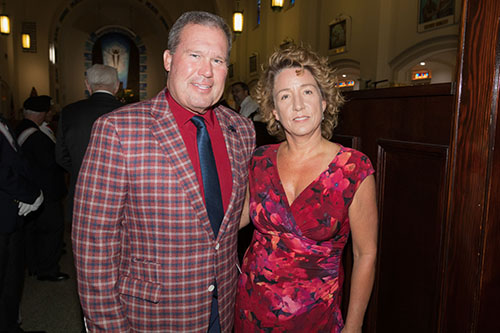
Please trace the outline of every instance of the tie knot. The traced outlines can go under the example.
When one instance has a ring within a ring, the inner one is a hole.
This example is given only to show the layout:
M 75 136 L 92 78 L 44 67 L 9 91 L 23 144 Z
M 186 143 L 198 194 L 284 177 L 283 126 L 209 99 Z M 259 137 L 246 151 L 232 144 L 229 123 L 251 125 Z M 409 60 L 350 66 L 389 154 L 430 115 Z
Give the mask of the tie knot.
M 191 119 L 191 120 L 198 129 L 202 129 L 206 127 L 205 124 L 204 119 L 200 116 L 193 116 Z

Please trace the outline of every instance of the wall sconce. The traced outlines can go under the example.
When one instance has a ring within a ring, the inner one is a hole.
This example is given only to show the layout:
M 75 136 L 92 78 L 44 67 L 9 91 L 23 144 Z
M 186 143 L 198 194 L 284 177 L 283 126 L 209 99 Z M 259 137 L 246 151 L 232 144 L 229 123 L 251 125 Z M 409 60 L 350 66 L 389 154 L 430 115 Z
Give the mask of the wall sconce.
M 236 34 L 240 34 L 243 30 L 243 25 L 244 19 L 243 12 L 241 11 L 237 11 L 233 12 L 233 32 Z
M 50 43 L 49 48 L 49 60 L 51 64 L 55 65 L 56 61 L 56 52 L 54 43 Z
M 31 46 L 31 39 L 29 34 L 25 33 L 23 33 L 22 36 L 22 48 L 25 49 L 29 49 Z
M 6 13 L 5 15 L 6 9 L 5 1 L 2 1 L 2 10 L 0 13 L 0 32 L 2 35 L 6 35 L 10 34 L 11 31 L 10 20 L 9 16 Z
M 281 11 L 281 8 L 282 10 L 284 4 L 284 0 L 271 0 L 271 7 L 273 11 Z
M 2 35 L 6 35 L 10 34 L 10 21 L 9 16 L 5 14 L 1 14 L 0 17 L 0 32 Z

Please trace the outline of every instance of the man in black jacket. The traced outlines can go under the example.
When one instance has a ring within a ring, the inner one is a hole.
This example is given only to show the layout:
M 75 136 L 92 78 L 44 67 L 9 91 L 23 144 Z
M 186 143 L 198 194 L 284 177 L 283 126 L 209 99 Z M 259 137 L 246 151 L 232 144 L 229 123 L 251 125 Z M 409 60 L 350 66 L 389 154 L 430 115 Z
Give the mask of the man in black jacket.
M 62 201 L 67 192 L 64 176 L 64 171 L 55 161 L 55 136 L 42 127 L 47 114 L 51 107 L 51 98 L 47 96 L 35 96 L 29 98 L 24 102 L 23 119 L 16 129 L 18 143 L 29 162 L 37 184 L 42 189 L 45 199 L 39 210 L 29 216 L 26 226 L 26 257 L 28 269 L 32 274 L 36 274 L 39 280 L 48 281 L 60 281 L 68 278 L 67 274 L 60 272 L 59 262 L 62 252 L 64 225 L 64 218 Z
M 16 141 L 15 135 L 10 129 L 5 119 L 0 114 L 0 332 L 15 332 L 20 331 L 18 321 L 19 309 L 24 279 L 24 254 L 23 231 L 23 216 L 27 215 L 38 208 L 43 201 L 43 195 L 39 187 L 34 181 L 34 177 L 31 173 L 27 162 L 24 158 Z
M 100 64 L 95 64 L 86 71 L 86 78 L 85 83 L 91 95 L 88 99 L 82 100 L 68 105 L 64 107 L 60 115 L 57 131 L 56 158 L 57 162 L 70 173 L 70 182 L 68 198 L 68 213 L 72 214 L 74 190 L 77 178 L 90 137 L 92 126 L 95 120 L 103 115 L 123 105 L 115 97 L 119 87 L 119 81 L 116 69 L 112 67 Z

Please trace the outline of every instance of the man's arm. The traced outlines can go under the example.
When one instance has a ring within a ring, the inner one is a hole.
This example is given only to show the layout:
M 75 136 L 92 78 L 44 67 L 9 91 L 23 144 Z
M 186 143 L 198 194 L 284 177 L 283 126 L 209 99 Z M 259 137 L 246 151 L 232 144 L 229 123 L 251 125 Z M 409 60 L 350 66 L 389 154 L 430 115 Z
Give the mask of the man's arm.
M 67 171 L 71 173 L 72 171 L 72 163 L 70 155 L 65 140 L 64 132 L 63 128 L 64 124 L 63 119 L 64 112 L 61 112 L 58 123 L 57 131 L 56 136 L 56 145 L 55 150 L 56 162 L 61 166 Z
M 75 264 L 77 270 L 78 290 L 88 330 L 92 332 L 104 331 L 123 332 L 129 332 L 129 326 L 119 299 L 118 286 L 121 240 L 121 225 L 126 197 L 127 188 L 125 164 L 119 140 L 113 124 L 108 119 L 103 119 L 96 122 L 93 129 L 90 142 L 81 168 L 76 186 L 74 205 L 72 236 Z
M 13 147 L 11 152 L 7 151 L 10 148 L 6 138 L 0 133 L 0 151 L 1 155 L 0 162 L 0 191 L 8 194 L 15 200 L 24 202 L 29 204 L 34 203 L 37 198 L 40 194 L 40 188 L 28 177 L 22 172 L 28 170 L 27 161 L 24 161 L 18 153 L 14 152 Z

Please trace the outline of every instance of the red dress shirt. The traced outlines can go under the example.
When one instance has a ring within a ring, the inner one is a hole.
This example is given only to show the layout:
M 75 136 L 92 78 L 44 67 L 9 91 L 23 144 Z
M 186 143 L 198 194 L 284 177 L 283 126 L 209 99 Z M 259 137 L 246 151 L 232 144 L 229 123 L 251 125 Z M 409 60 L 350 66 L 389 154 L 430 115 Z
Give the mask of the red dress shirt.
M 232 190 L 232 175 L 230 163 L 222 130 L 216 117 L 213 109 L 209 109 L 205 114 L 196 114 L 180 106 L 173 98 L 166 89 L 166 98 L 172 112 L 176 121 L 196 173 L 201 193 L 204 193 L 202 177 L 197 146 L 197 140 L 196 136 L 197 130 L 196 126 L 191 122 L 191 118 L 196 115 L 199 115 L 204 118 L 211 142 L 218 173 L 224 210 L 226 211 L 229 203 Z

